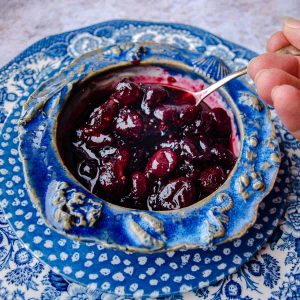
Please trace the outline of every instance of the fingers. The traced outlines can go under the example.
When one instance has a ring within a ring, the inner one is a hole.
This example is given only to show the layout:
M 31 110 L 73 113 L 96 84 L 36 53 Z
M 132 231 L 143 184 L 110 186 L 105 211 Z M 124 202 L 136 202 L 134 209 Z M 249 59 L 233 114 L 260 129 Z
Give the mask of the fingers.
M 281 85 L 273 88 L 271 93 L 274 105 L 274 109 L 275 108 L 279 117 L 282 121 L 286 128 L 300 141 L 300 91 L 294 87 L 289 85 Z
M 300 49 L 300 20 L 299 20 L 292 18 L 286 18 L 284 21 L 283 29 L 283 33 L 287 39 L 290 43 L 291 44 L 297 48 Z
M 267 51 L 270 52 L 274 52 L 289 45 L 290 45 L 290 43 L 283 33 L 284 32 L 280 31 L 275 33 L 268 39 L 267 44 Z
M 273 105 L 277 112 L 279 117 L 288 130 L 300 141 L 300 58 L 284 55 L 280 55 L 273 53 L 266 53 L 252 60 L 249 64 L 248 69 L 248 73 L 254 80 L 256 84 L 258 93 L 262 99 L 266 101 L 268 104 Z M 286 18 L 283 27 L 283 31 L 277 32 L 272 35 L 267 42 L 267 52 L 274 52 L 291 44 L 300 50 L 300 20 L 290 18 Z
M 251 60 L 248 66 L 248 73 L 251 78 L 254 79 L 256 75 L 260 70 L 265 69 L 269 69 L 273 68 L 280 69 L 292 75 L 296 76 L 300 75 L 300 62 L 295 57 L 287 55 L 283 55 L 272 53 L 267 53 L 259 56 Z
M 273 105 L 271 94 L 273 87 L 281 85 L 290 85 L 294 87 L 299 90 L 300 90 L 300 79 L 297 78 L 286 72 L 279 69 L 275 69 L 274 68 L 270 69 L 264 69 L 259 71 L 256 75 L 254 79 L 257 89 L 257 91 L 260 97 L 269 104 Z

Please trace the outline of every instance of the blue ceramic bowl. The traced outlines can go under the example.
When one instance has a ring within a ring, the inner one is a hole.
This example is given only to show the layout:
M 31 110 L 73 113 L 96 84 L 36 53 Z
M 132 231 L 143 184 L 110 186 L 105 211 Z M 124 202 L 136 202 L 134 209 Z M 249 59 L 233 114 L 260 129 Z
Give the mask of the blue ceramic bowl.
M 163 251 L 181 249 L 204 248 L 240 237 L 255 223 L 259 203 L 272 189 L 280 165 L 280 154 L 273 125 L 270 120 L 268 109 L 257 97 L 248 85 L 241 80 L 232 81 L 220 90 L 226 109 L 234 114 L 234 122 L 241 146 L 238 161 L 224 184 L 214 193 L 190 207 L 168 212 L 141 211 L 117 206 L 100 199 L 86 190 L 70 173 L 61 159 L 56 142 L 57 125 L 60 113 L 66 104 L 70 92 L 75 84 L 97 74 L 121 66 L 131 65 L 132 60 L 138 60 L 141 65 L 157 65 L 175 68 L 181 73 L 192 78 L 199 78 L 209 84 L 221 78 L 230 72 L 223 61 L 214 56 L 200 57 L 198 53 L 190 52 L 167 45 L 159 44 L 138 44 L 129 43 L 97 49 L 80 57 L 58 75 L 41 85 L 32 95 L 24 107 L 20 122 L 20 150 L 28 192 L 33 203 L 48 225 L 62 234 L 84 241 L 95 241 L 106 247 L 132 251 L 147 252 Z

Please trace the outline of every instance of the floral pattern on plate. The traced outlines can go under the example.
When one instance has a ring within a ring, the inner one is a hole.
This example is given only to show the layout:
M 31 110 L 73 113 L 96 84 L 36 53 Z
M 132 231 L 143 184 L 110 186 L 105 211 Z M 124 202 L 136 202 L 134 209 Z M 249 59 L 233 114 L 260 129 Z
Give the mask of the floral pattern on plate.
M 37 86 L 40 82 L 44 81 L 70 62 L 72 58 L 97 47 L 127 40 L 142 41 L 155 41 L 169 43 L 203 53 L 208 52 L 212 55 L 220 56 L 227 61 L 230 66 L 243 66 L 255 54 L 236 45 L 232 44 L 201 30 L 182 25 L 170 24 L 160 24 L 126 21 L 112 21 L 56 36 L 41 41 L 26 50 L 12 62 L 0 70 L 0 119 L 2 123 L 15 106 L 15 118 L 18 118 L 18 108 Z M 237 272 L 214 284 L 183 295 L 177 295 L 165 296 L 171 299 L 193 298 L 208 299 L 296 299 L 300 292 L 299 276 L 300 272 L 300 245 L 299 241 L 300 195 L 300 144 L 285 131 L 273 111 L 273 118 L 280 136 L 282 146 L 288 162 L 289 176 L 284 176 L 286 185 L 283 192 L 286 196 L 288 204 L 285 214 L 266 246 L 253 258 Z M 7 299 L 102 299 L 114 296 L 99 292 L 93 285 L 84 287 L 56 274 L 32 255 L 17 238 L 12 229 L 1 213 L 0 218 L 0 298 Z M 17 151 L 12 149 L 10 163 L 13 167 L 15 174 L 11 183 L 7 183 L 6 189 L 0 192 L 9 194 L 13 189 L 13 185 L 18 183 L 21 179 L 19 175 L 21 171 L 17 163 Z M 15 206 L 24 206 L 29 205 L 24 192 L 20 190 L 14 200 Z M 3 155 L 3 150 L 10 139 L 10 132 L 5 131 L 2 136 L 0 155 Z M 2 158 L 0 158 L 0 177 L 6 176 Z M 18 222 L 13 225 L 15 230 L 21 229 L 25 224 Z M 274 221 L 270 218 L 262 221 L 268 223 Z M 38 243 L 40 237 L 36 236 L 34 240 Z M 15 131 L 14 126 L 7 131 Z M 249 239 L 249 244 L 257 242 Z M 35 229 L 29 226 L 28 231 Z M 278 200 L 278 208 L 282 201 Z M 6 206 L 4 199 L 1 204 Z

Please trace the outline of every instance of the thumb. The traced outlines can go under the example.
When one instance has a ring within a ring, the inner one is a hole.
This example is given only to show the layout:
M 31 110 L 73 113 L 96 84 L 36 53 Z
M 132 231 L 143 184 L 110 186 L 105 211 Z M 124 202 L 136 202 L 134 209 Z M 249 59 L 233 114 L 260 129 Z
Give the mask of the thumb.
M 300 49 L 300 20 L 293 18 L 288 17 L 284 19 L 283 32 L 285 36 L 289 41 L 292 45 L 299 49 Z

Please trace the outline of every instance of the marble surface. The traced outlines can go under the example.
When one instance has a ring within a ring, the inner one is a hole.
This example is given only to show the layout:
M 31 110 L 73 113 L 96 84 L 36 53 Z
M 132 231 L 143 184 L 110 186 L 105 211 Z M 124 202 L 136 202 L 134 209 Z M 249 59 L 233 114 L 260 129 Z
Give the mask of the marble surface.
M 283 16 L 300 17 L 300 11 L 299 0 L 271 0 L 265 1 L 255 0 L 251 1 L 219 0 L 210 1 L 206 0 L 166 0 L 162 1 L 152 0 L 125 0 L 121 1 L 113 0 L 54 0 L 50 1 L 34 0 L 0 0 L 0 66 L 4 65 L 25 48 L 43 37 L 112 19 L 131 19 L 155 21 L 179 22 L 200 27 L 232 41 L 243 45 L 255 51 L 260 52 L 264 51 L 266 40 L 272 32 L 280 30 Z

